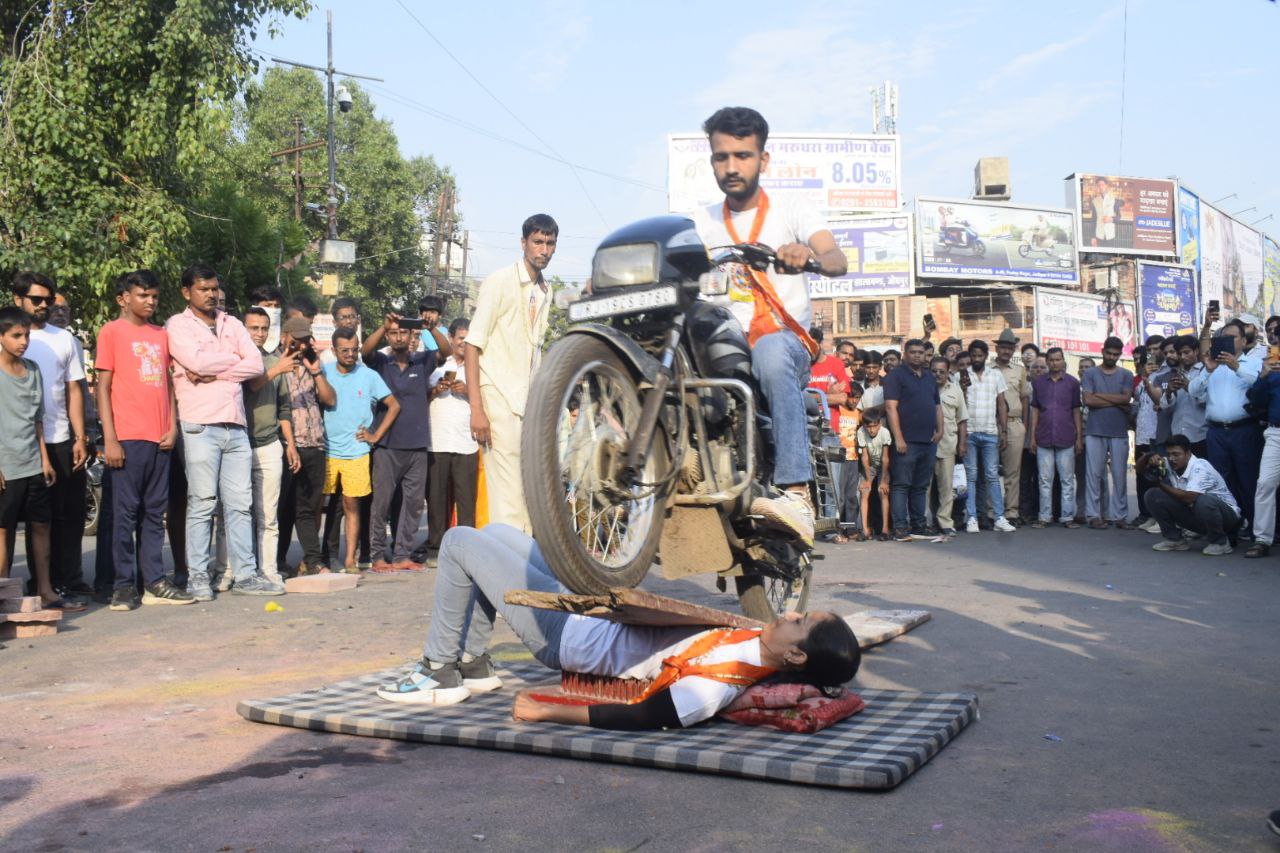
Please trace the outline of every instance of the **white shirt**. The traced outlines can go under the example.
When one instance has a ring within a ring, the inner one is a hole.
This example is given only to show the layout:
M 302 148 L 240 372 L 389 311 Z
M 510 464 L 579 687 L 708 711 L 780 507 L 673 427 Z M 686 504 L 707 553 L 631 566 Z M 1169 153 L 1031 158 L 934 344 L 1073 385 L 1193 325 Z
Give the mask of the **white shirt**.
M 819 212 L 802 197 L 788 194 L 769 196 L 769 210 L 757 241 L 775 249 L 790 243 L 807 244 L 814 234 L 829 227 Z M 799 326 L 807 330 L 811 324 L 812 313 L 807 282 L 804 274 L 784 275 L 770 269 L 767 275 L 787 311 Z M 726 269 L 729 280 L 729 294 L 713 301 L 728 305 L 744 330 L 748 330 L 754 313 L 754 304 L 749 275 L 743 269 Z M 723 219 L 724 203 L 720 202 L 694 211 L 692 217 L 699 235 L 709 251 L 736 242 L 729 234 Z M 748 241 L 758 208 L 730 214 L 740 241 Z
M 566 621 L 560 643 L 560 663 L 563 670 L 624 678 L 651 679 L 660 675 L 663 660 L 682 651 L 707 631 L 696 628 L 684 627 L 656 627 L 624 625 L 596 618 L 574 614 Z M 671 697 L 682 726 L 688 726 L 710 718 L 730 704 L 743 692 L 744 688 L 697 676 L 685 676 L 670 686 Z M 762 666 L 760 643 L 758 638 L 744 642 L 718 647 L 697 660 L 709 664 L 735 660 L 757 666 Z
M 471 409 L 466 399 L 448 391 L 436 397 L 430 402 L 429 417 L 431 428 L 431 452 L 438 453 L 472 454 L 478 452 L 478 444 L 472 437 L 470 425 Z M 429 379 L 429 387 L 435 389 L 447 371 L 455 371 L 458 378 L 465 378 L 464 364 L 455 357 L 451 355 L 441 366 L 437 367 Z
M 862 411 L 873 408 L 883 406 L 884 402 L 884 391 L 882 381 L 874 385 L 865 385 L 862 398 L 856 408 Z
M 30 342 L 24 357 L 35 361 L 41 372 L 44 395 L 44 414 L 43 427 L 45 441 L 49 443 L 63 442 L 72 438 L 67 403 L 66 383 L 85 379 L 82 359 L 78 352 L 73 335 L 65 330 L 47 323 L 40 330 L 32 326 L 30 332 Z
M 1167 481 L 1172 487 L 1194 493 L 1211 495 L 1220 499 L 1239 514 L 1240 510 L 1234 498 L 1230 492 L 1223 478 L 1207 460 L 1191 455 L 1187 466 L 1182 475 L 1178 475 L 1170 465 L 1167 472 Z

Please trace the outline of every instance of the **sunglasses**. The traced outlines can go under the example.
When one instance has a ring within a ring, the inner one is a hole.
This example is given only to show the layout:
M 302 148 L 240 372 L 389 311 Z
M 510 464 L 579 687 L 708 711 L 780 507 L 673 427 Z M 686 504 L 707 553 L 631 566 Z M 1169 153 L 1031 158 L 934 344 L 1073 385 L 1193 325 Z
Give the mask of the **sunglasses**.
M 53 305 L 55 301 L 55 297 L 51 296 L 29 296 L 22 297 L 36 305 Z

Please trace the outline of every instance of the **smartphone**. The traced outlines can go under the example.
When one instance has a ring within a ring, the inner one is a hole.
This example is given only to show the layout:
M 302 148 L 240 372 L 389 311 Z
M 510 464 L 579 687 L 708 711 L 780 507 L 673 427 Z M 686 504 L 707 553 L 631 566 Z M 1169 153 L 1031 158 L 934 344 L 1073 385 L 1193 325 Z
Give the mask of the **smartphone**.
M 1220 313 L 1220 301 L 1216 299 L 1209 300 L 1208 308 L 1209 312 L 1215 313 Z
M 1211 356 L 1215 359 L 1219 358 L 1223 353 L 1235 354 L 1235 337 L 1228 335 L 1226 336 L 1216 336 L 1211 339 Z
M 1268 357 L 1272 360 L 1280 359 L 1280 345 L 1273 345 L 1268 347 Z
M 424 320 L 420 318 L 401 317 L 398 321 L 398 326 L 403 329 L 414 330 L 420 330 L 424 328 Z
M 924 315 L 924 326 L 926 330 L 931 331 L 936 330 L 936 324 L 932 315 L 928 313 Z
M 455 370 L 445 371 L 442 380 L 445 384 L 452 385 L 456 380 L 457 374 Z

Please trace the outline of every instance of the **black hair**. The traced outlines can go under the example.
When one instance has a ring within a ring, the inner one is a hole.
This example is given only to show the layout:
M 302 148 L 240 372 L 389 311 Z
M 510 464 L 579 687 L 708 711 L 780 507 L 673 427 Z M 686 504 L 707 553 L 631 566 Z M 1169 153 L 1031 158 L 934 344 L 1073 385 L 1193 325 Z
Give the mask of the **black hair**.
M 56 285 L 52 278 L 45 274 L 33 271 L 21 271 L 16 274 L 11 287 L 14 294 L 21 297 L 26 297 L 32 285 L 38 285 L 48 289 L 51 296 L 55 296 L 57 292 Z
M 1280 315 L 1270 315 L 1266 320 L 1263 327 L 1264 331 L 1270 328 L 1273 323 L 1280 324 Z
M 864 360 L 865 363 L 879 365 L 883 363 L 883 356 L 880 352 L 872 350 L 865 353 Z
M 1145 345 L 1147 347 L 1152 347 L 1161 348 L 1166 340 L 1166 337 L 1158 334 L 1149 336 L 1146 340 Z
M 808 331 L 810 337 L 817 343 L 822 343 L 824 336 L 823 330 L 818 325 L 811 325 Z
M 559 231 L 559 227 L 556 221 L 548 214 L 538 213 L 527 218 L 522 225 L 522 239 L 528 239 L 533 233 L 540 233 L 557 238 Z
M 181 288 L 191 288 L 198 280 L 218 280 L 218 275 L 214 270 L 207 266 L 202 264 L 193 264 L 185 269 L 181 275 L 180 284 Z
M 989 354 L 989 347 L 986 341 L 979 339 L 975 339 L 970 342 L 966 351 L 971 354 L 975 349 L 979 350 L 985 354 Z
M 1108 336 L 1103 343 L 1103 349 L 1118 349 L 1123 350 L 1124 343 L 1119 337 L 1113 336 Z
M 939 362 L 945 365 L 950 369 L 950 361 L 945 357 L 939 355 L 930 360 L 929 366 L 931 368 Z
M 836 347 L 838 351 L 840 347 L 849 346 L 854 348 L 856 354 L 856 347 L 853 342 L 848 339 L 844 338 L 836 338 Z
M 806 654 L 807 658 L 799 674 L 806 680 L 818 687 L 837 687 L 846 683 L 855 677 L 860 666 L 861 652 L 858 640 L 850 626 L 842 619 L 836 616 L 831 616 L 813 624 L 806 637 L 797 644 L 798 648 Z
M 266 301 L 276 301 L 283 305 L 284 303 L 284 296 L 282 291 L 275 287 L 268 285 L 258 285 L 250 290 L 248 295 L 250 303 L 256 303 Z
M 430 295 L 423 297 L 418 304 L 419 313 L 429 311 L 435 311 L 439 312 L 443 311 L 443 305 L 442 300 L 438 297 Z
M 334 332 L 331 339 L 333 345 L 336 349 L 339 340 L 352 339 L 356 339 L 356 333 L 354 329 L 347 327 L 339 327 Z
M 251 315 L 256 316 L 261 316 L 266 317 L 270 322 L 270 315 L 267 310 L 257 305 L 254 305 L 249 307 L 245 310 L 244 315 L 246 318 Z
M 1044 354 L 1046 359 L 1056 353 L 1065 356 L 1064 350 L 1060 347 L 1055 346 L 1049 348 Z
M 855 356 L 857 360 L 865 362 L 868 359 L 869 355 L 868 351 L 864 349 L 856 348 Z
M 963 343 L 960 339 L 953 337 L 949 337 L 941 342 L 938 348 L 939 351 L 943 352 L 951 346 L 959 346 L 963 351 Z
M 879 424 L 883 422 L 884 414 L 883 407 L 877 406 L 866 409 L 863 414 L 862 420 L 864 425 L 872 423 Z
M 455 319 L 450 323 L 448 331 L 450 336 L 456 336 L 460 330 L 469 330 L 470 322 L 467 318 L 460 317 Z
M 149 270 L 143 269 L 123 274 L 117 278 L 115 285 L 115 292 L 117 296 L 122 295 L 132 289 L 147 290 L 160 290 L 159 279 Z
M 1041 355 L 1041 351 L 1037 345 L 1032 342 L 1028 342 L 1023 345 L 1019 351 L 1022 355 L 1029 349 L 1034 351 L 1037 356 Z
M 887 358 L 891 355 L 897 357 L 900 361 L 902 357 L 902 352 L 895 349 L 889 349 L 882 354 L 882 358 Z
M 908 349 L 914 346 L 918 346 L 922 348 L 926 348 L 926 343 L 920 339 L 913 338 L 904 342 L 903 347 L 904 352 Z
M 336 298 L 332 304 L 331 312 L 335 318 L 340 309 L 346 308 L 350 308 L 359 313 L 359 308 L 358 304 L 354 298 L 344 296 Z
M 305 296 L 297 296 L 285 307 L 285 315 L 294 310 L 309 320 L 313 320 L 319 312 L 317 307 L 311 299 Z
M 714 133 L 723 133 L 741 139 L 751 136 L 756 136 L 760 152 L 764 150 L 769 136 L 769 124 L 759 112 L 749 107 L 725 107 L 718 110 L 703 122 L 702 129 L 709 139 Z
M 21 326 L 29 329 L 32 324 L 32 318 L 26 312 L 14 305 L 11 305 L 0 308 L 0 336 L 6 333 L 15 326 Z
M 851 381 L 848 396 L 857 397 L 861 397 L 865 392 L 863 387 L 858 381 Z
M 1174 338 L 1175 346 L 1175 352 L 1184 348 L 1193 348 L 1198 350 L 1199 346 L 1199 339 L 1192 335 L 1183 335 Z
M 1089 356 L 1081 356 L 1079 360 L 1078 364 L 1082 365 L 1086 361 L 1091 364 L 1096 366 L 1096 361 L 1093 357 Z
M 1174 434 L 1165 441 L 1166 450 L 1171 447 L 1179 447 L 1191 453 L 1191 443 L 1188 437 L 1182 434 Z
M 1244 322 L 1236 318 L 1225 323 L 1219 333 L 1225 332 L 1225 328 L 1234 326 L 1239 330 L 1241 338 L 1246 336 L 1246 330 Z

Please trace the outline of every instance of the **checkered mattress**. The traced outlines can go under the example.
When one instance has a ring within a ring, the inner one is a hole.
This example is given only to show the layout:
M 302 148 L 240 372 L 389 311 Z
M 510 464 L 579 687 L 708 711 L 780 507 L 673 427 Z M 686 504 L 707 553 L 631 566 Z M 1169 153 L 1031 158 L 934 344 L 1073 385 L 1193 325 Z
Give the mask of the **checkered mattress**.
M 951 693 L 914 694 L 882 690 L 858 691 L 866 703 L 865 711 L 816 734 L 796 734 L 714 720 L 689 729 L 648 732 L 617 732 L 556 724 L 515 722 L 510 715 L 514 690 L 550 681 L 551 672 L 535 664 L 510 664 L 498 667 L 505 689 L 475 696 L 458 705 L 441 708 L 395 704 L 378 698 L 373 690 L 405 673 L 407 665 L 316 689 L 271 699 L 241 701 L 237 710 L 247 720 L 313 730 L 427 743 L 476 747 L 843 788 L 887 789 L 895 787 L 926 763 L 979 714 L 976 695 Z

